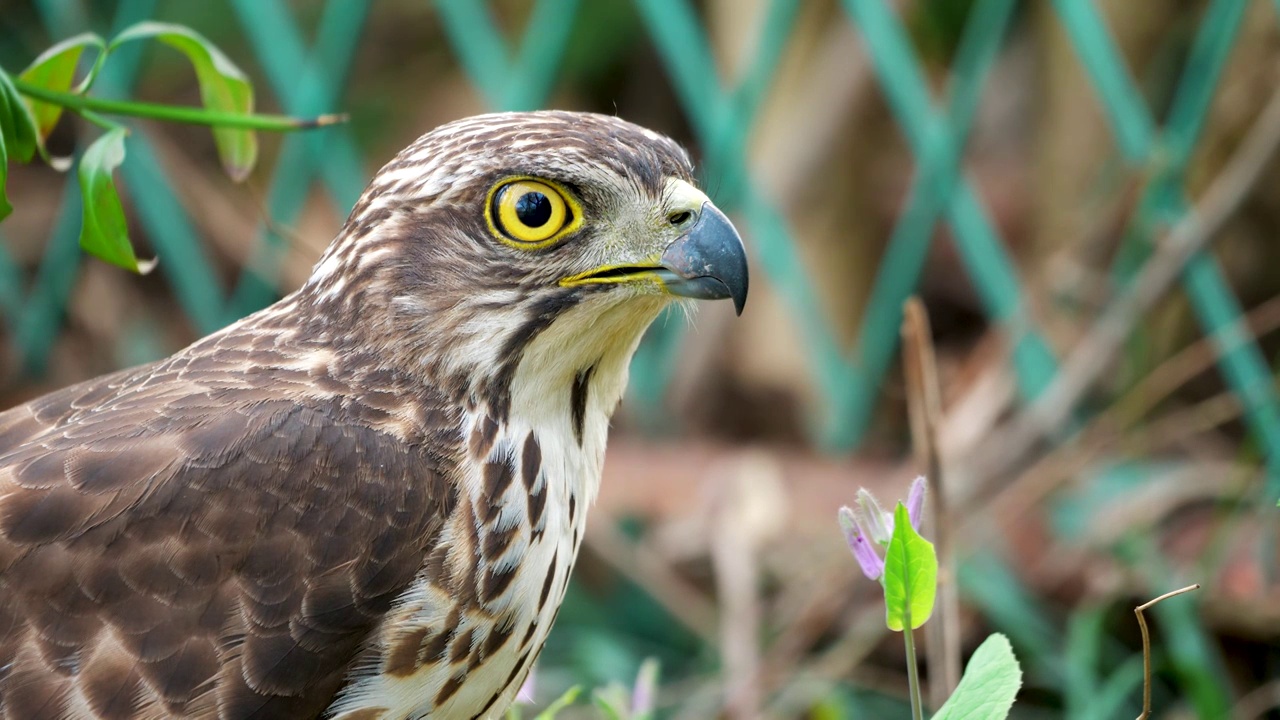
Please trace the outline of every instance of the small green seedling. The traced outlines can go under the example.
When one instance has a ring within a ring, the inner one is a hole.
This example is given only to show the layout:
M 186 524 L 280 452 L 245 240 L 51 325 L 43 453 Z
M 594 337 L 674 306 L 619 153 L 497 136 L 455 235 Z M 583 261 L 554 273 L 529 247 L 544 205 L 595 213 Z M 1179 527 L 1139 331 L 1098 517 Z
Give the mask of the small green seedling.
M 866 577 L 882 584 L 886 605 L 886 625 L 890 630 L 903 633 L 907 658 L 911 708 L 914 720 L 924 720 L 924 711 L 913 633 L 929 619 L 933 611 L 937 582 L 937 558 L 934 546 L 918 533 L 928 484 L 922 476 L 912 483 L 906 503 L 898 502 L 892 515 L 883 511 L 877 500 L 864 488 L 858 492 L 856 508 L 842 507 L 837 516 L 851 551 Z M 1021 671 L 1007 639 L 1002 634 L 992 634 L 974 653 L 955 691 L 934 716 L 935 720 L 1002 720 L 1007 717 L 1021 683 Z

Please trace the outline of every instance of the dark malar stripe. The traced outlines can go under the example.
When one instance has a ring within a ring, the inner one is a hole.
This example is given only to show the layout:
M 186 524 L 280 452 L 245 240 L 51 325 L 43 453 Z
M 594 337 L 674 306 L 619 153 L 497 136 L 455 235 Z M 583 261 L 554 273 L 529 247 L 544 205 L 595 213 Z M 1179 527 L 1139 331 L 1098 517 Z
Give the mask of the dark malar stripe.
M 529 317 L 508 338 L 499 354 L 501 364 L 495 377 L 487 384 L 484 392 L 491 411 L 500 422 L 507 419 L 510 408 L 511 383 L 526 346 L 543 330 L 550 326 L 562 313 L 575 306 L 580 301 L 571 289 L 557 288 L 556 291 L 530 301 Z
M 572 421 L 576 440 L 579 446 L 583 446 L 583 438 L 586 408 L 589 392 L 589 384 L 595 369 L 595 364 L 578 373 L 572 387 L 570 400 Z

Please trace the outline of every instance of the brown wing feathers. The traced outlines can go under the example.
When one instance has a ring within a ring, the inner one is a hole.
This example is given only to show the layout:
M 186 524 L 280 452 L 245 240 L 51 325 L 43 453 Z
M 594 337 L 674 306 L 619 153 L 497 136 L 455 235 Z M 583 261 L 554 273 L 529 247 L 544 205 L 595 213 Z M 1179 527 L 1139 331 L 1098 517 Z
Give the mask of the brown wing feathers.
M 417 428 L 417 436 L 397 437 L 374 428 L 389 410 L 360 404 L 341 394 L 319 399 L 284 394 L 207 358 L 175 358 L 167 363 L 100 378 L 0 414 L 0 714 L 5 718 L 218 716 L 231 717 L 313 717 L 324 711 L 378 620 L 413 576 L 453 499 L 439 448 L 429 456 L 424 447 L 425 433 L 448 436 L 439 428 Z M 445 402 L 418 392 L 419 417 L 448 418 Z

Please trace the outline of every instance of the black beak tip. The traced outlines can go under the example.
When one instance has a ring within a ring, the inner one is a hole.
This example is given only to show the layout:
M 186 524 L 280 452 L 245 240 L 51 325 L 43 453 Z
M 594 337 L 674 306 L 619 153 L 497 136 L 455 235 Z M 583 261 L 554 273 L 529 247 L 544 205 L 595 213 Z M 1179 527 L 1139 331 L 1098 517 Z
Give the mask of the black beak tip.
M 746 257 L 742 258 L 742 282 L 733 284 L 728 287 L 728 295 L 733 301 L 733 311 L 742 318 L 742 310 L 746 305 L 746 286 L 748 286 L 748 275 L 746 275 Z

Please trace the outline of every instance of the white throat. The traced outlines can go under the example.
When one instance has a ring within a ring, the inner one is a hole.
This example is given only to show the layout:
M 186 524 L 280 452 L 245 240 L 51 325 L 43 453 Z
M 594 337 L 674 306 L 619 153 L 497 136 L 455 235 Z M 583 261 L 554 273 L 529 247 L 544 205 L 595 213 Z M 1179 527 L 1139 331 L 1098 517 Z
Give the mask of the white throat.
M 510 410 L 512 419 L 536 428 L 546 453 L 551 444 L 567 456 L 577 456 L 583 466 L 571 468 L 568 478 L 588 506 L 594 501 L 598 490 L 609 420 L 625 392 L 630 360 L 645 330 L 666 303 L 663 298 L 653 297 L 616 302 L 604 310 L 586 303 L 566 311 L 527 345 L 512 381 Z M 585 401 L 580 418 L 581 428 L 577 427 L 573 404 L 575 383 L 584 383 Z

